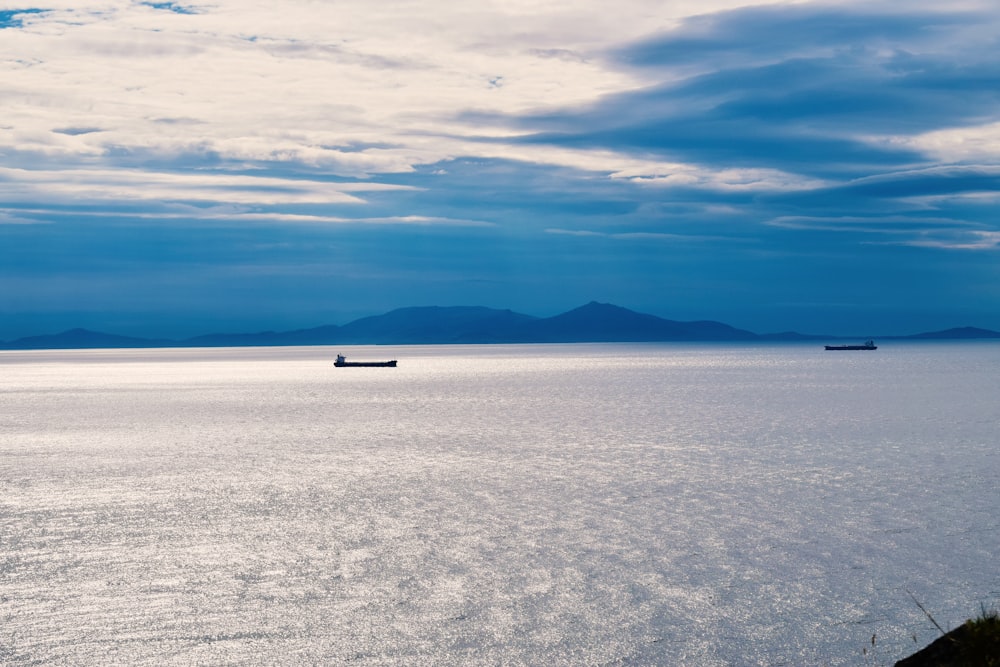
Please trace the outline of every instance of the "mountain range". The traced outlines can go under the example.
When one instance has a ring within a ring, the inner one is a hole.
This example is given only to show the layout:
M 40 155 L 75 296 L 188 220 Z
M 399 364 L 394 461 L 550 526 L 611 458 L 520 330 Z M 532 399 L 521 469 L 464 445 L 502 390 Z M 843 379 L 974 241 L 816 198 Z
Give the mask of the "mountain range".
M 332 325 L 282 332 L 267 331 L 255 333 L 218 333 L 177 340 L 130 337 L 74 328 L 58 334 L 26 337 L 0 344 L 0 349 L 47 349 L 325 345 L 550 343 L 583 342 L 735 342 L 804 341 L 845 337 L 809 335 L 793 332 L 758 334 L 715 321 L 681 322 L 635 312 L 615 305 L 592 302 L 573 310 L 549 318 L 540 318 L 510 311 L 479 307 L 416 307 L 397 309 L 382 315 L 362 318 L 341 326 Z M 880 338 L 924 340 L 959 340 L 1000 338 L 1000 332 L 970 327 L 903 336 L 884 336 Z

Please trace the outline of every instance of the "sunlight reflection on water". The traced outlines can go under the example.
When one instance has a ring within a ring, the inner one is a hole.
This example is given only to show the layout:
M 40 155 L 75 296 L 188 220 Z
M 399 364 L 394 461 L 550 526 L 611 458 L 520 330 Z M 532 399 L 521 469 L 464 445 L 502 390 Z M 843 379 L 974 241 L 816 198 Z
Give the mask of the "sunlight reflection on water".
M 0 353 L 2 369 L 3 596 L 0 659 L 15 664 L 608 664 L 856 664 L 874 632 L 888 663 L 933 638 L 935 632 L 904 591 L 913 590 L 938 619 L 954 626 L 1000 596 L 997 570 L 1000 457 L 996 447 L 999 345 L 901 345 L 859 355 L 825 355 L 811 346 L 564 345 L 340 349 L 356 359 L 399 358 L 398 369 L 333 369 L 334 349 L 310 348 Z

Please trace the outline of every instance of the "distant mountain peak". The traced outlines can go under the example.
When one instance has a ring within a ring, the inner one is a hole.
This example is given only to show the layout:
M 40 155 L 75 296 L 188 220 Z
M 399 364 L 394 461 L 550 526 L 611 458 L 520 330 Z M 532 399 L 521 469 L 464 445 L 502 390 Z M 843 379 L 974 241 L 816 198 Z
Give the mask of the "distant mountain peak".
M 963 339 L 967 340 L 972 339 L 985 339 L 1000 338 L 1000 332 L 969 326 L 948 329 L 940 331 L 922 333 L 911 336 L 909 338 L 924 339 L 945 339 L 950 340 Z
M 2 349 L 73 349 L 96 348 L 283 346 L 310 345 L 547 343 L 622 342 L 740 342 L 819 339 L 791 332 L 761 335 L 715 321 L 674 321 L 595 300 L 553 317 L 541 318 L 510 311 L 478 306 L 422 306 L 401 308 L 379 315 L 362 318 L 341 326 L 329 325 L 283 332 L 264 331 L 246 334 L 209 334 L 179 341 L 157 340 L 109 334 L 78 328 L 51 335 L 32 336 L 1 344 Z M 1000 332 L 972 327 L 960 327 L 942 331 L 906 336 L 882 337 L 933 340 L 1000 339 Z
M 623 307 L 608 303 L 593 301 L 590 302 L 568 312 L 582 311 L 604 311 L 627 312 L 634 312 Z

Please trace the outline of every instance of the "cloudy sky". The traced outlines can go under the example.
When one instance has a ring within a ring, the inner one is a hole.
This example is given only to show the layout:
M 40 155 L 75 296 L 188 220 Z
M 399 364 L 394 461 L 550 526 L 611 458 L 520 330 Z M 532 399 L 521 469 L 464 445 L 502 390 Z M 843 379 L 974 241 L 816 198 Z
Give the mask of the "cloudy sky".
M 178 337 L 216 331 L 280 330 L 334 324 L 408 305 L 484 305 L 548 317 L 595 299 L 677 320 L 715 319 L 755 331 L 878 335 L 973 325 L 1000 330 L 1000 8 L 994 1 L 782 2 L 727 0 L 480 0 L 323 0 L 168 2 L 57 0 L 41 3 L 0 1 L 0 340 L 82 326 L 114 333 Z

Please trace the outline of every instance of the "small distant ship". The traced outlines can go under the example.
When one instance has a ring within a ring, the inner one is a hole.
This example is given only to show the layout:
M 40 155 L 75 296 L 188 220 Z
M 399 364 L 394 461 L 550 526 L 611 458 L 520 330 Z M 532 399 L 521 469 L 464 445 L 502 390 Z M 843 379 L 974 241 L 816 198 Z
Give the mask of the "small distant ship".
M 397 360 L 381 361 L 348 362 L 345 356 L 338 354 L 334 365 L 336 367 L 397 367 Z
M 840 351 L 847 350 L 876 350 L 877 346 L 874 344 L 873 340 L 869 339 L 863 345 L 842 345 L 838 346 L 826 345 L 825 349 L 829 351 L 834 350 Z

